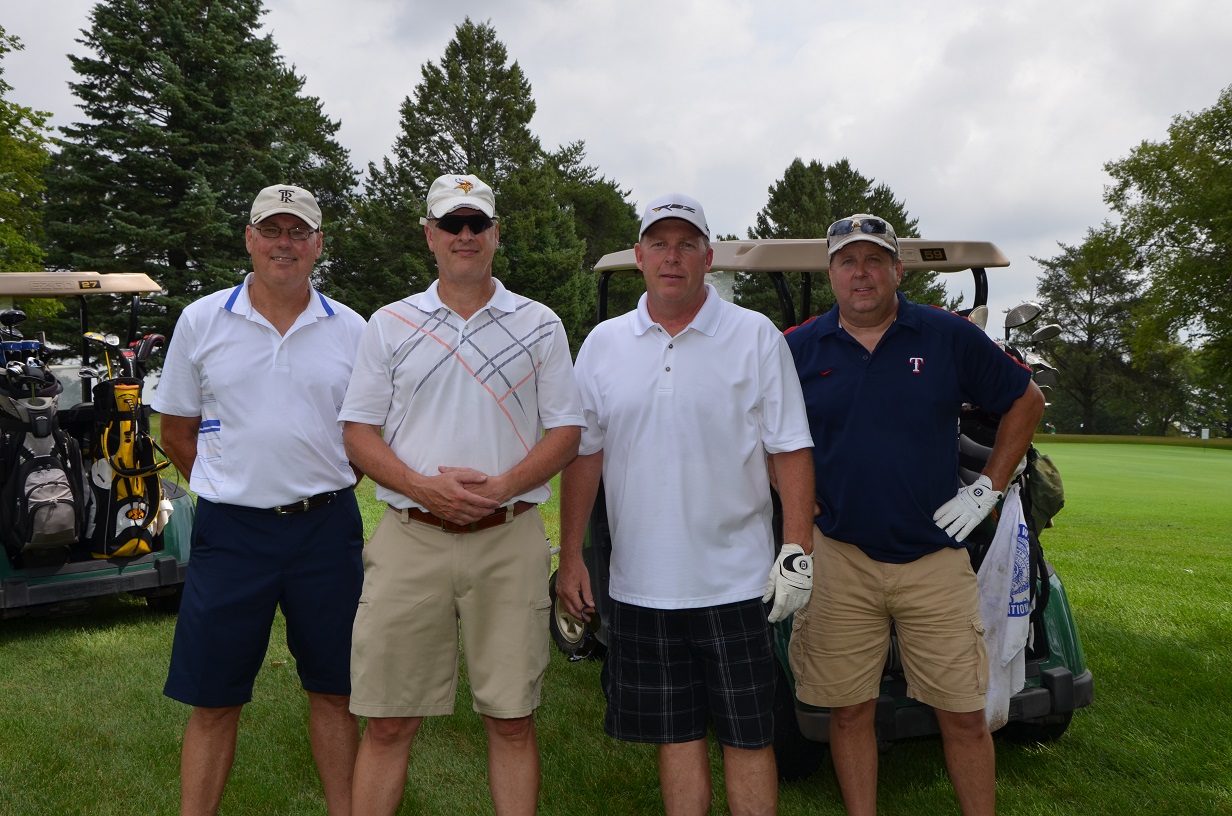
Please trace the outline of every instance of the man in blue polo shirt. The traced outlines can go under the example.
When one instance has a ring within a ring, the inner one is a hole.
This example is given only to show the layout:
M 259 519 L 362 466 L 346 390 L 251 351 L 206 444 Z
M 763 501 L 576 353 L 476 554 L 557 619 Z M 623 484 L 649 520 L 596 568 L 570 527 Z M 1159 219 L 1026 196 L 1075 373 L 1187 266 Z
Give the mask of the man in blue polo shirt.
M 1027 369 L 1015 362 L 972 323 L 948 312 L 910 302 L 897 291 L 904 272 L 893 227 L 882 219 L 862 213 L 836 222 L 828 231 L 829 275 L 837 304 L 787 335 L 801 381 L 813 439 L 818 510 L 814 540 L 816 584 L 809 607 L 797 614 L 790 655 L 801 701 L 831 709 L 830 741 L 835 769 L 849 814 L 876 813 L 877 751 L 874 728 L 875 705 L 893 621 L 897 629 L 910 696 L 935 708 L 949 772 L 964 815 L 992 813 L 995 807 L 995 750 L 984 717 L 987 670 L 976 582 L 962 539 L 994 508 L 1028 446 L 1045 402 Z M 961 488 L 958 475 L 958 421 L 961 404 L 972 403 L 1003 416 L 994 448 L 981 478 Z

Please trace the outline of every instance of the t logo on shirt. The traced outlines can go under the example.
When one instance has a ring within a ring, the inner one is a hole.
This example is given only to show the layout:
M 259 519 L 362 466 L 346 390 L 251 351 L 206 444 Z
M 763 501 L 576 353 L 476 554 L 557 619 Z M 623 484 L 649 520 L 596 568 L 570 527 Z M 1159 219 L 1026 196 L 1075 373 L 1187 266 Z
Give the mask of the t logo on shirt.
M 921 373 L 921 365 L 925 359 L 921 357 L 911 357 L 908 361 L 912 363 L 913 369 L 912 373 L 916 374 Z

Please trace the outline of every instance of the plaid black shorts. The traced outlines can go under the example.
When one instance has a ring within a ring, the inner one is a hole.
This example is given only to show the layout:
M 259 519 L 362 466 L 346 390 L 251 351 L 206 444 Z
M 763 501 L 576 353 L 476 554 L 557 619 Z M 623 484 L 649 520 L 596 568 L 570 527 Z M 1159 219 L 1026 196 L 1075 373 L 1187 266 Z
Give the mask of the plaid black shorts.
M 773 706 L 777 671 L 765 605 L 757 599 L 707 608 L 663 610 L 640 607 L 615 601 L 608 625 L 609 647 L 602 678 L 607 704 L 604 727 L 609 736 L 626 741 L 652 743 L 679 743 L 705 738 L 709 719 L 721 744 L 743 749 L 760 749 L 773 743 Z

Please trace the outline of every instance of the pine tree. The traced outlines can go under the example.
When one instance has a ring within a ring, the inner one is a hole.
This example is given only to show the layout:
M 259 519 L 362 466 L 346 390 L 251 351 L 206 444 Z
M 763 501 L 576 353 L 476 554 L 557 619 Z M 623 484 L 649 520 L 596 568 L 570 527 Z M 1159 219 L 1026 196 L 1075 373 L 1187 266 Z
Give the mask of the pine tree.
M 896 200 L 890 188 L 862 175 L 845 158 L 829 166 L 813 160 L 806 164 L 798 157 L 787 168 L 782 179 L 769 188 L 769 198 L 765 207 L 757 214 L 755 226 L 748 230 L 748 238 L 824 238 L 830 223 L 857 212 L 873 214 L 890 221 L 899 237 L 916 237 L 918 220 L 909 216 L 903 202 Z M 835 302 L 826 273 L 812 274 L 807 309 L 804 304 L 802 274 L 787 273 L 799 321 L 828 310 Z M 736 302 L 764 313 L 778 324 L 782 322 L 778 299 L 765 276 L 743 276 L 737 279 Z M 945 290 L 935 273 L 917 272 L 905 275 L 900 290 L 913 301 L 940 305 L 944 303 Z
M 293 183 L 313 191 L 324 208 L 324 232 L 345 210 L 347 192 L 356 179 L 346 151 L 333 139 L 339 125 L 325 117 L 318 98 L 302 95 L 304 81 L 283 63 L 270 36 L 258 36 L 259 18 L 265 13 L 260 0 L 105 0 L 94 7 L 82 43 L 93 53 L 85 57 L 69 56 L 80 80 L 70 84 L 88 121 L 61 128 L 64 135 L 49 176 L 47 229 L 51 262 L 65 268 L 147 272 L 166 289 L 146 313 L 146 329 L 168 334 L 183 307 L 203 294 L 238 282 L 250 267 L 241 235 L 254 194 L 271 183 Z
M 594 260 L 617 243 L 626 248 L 636 237 L 636 216 L 618 186 L 584 165 L 584 145 L 579 141 L 549 155 L 529 127 L 536 108 L 529 83 L 517 62 L 511 62 L 492 25 L 475 23 L 468 18 L 458 26 L 439 63 L 424 63 L 421 81 L 401 106 L 401 130 L 388 157 L 369 165 L 363 191 L 334 252 L 329 284 L 337 295 L 362 313 L 369 313 L 393 299 L 424 290 L 435 278 L 435 262 L 418 224 L 432 180 L 444 173 L 475 174 L 495 188 L 502 244 L 492 269 L 509 289 L 544 303 L 559 313 L 575 348 L 594 321 L 594 281 L 587 271 Z

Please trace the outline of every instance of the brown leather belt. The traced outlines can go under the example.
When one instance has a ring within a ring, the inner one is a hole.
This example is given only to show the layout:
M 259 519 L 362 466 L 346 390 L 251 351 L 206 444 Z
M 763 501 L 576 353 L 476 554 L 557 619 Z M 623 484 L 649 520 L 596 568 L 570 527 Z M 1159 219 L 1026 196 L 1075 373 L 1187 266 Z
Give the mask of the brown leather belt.
M 463 534 L 481 531 L 509 523 L 517 516 L 535 507 L 536 504 L 524 501 L 518 501 L 513 504 L 499 509 L 490 515 L 469 524 L 458 524 L 439 517 L 429 512 L 416 508 L 394 509 L 405 522 L 411 520 L 432 526 L 453 534 Z

